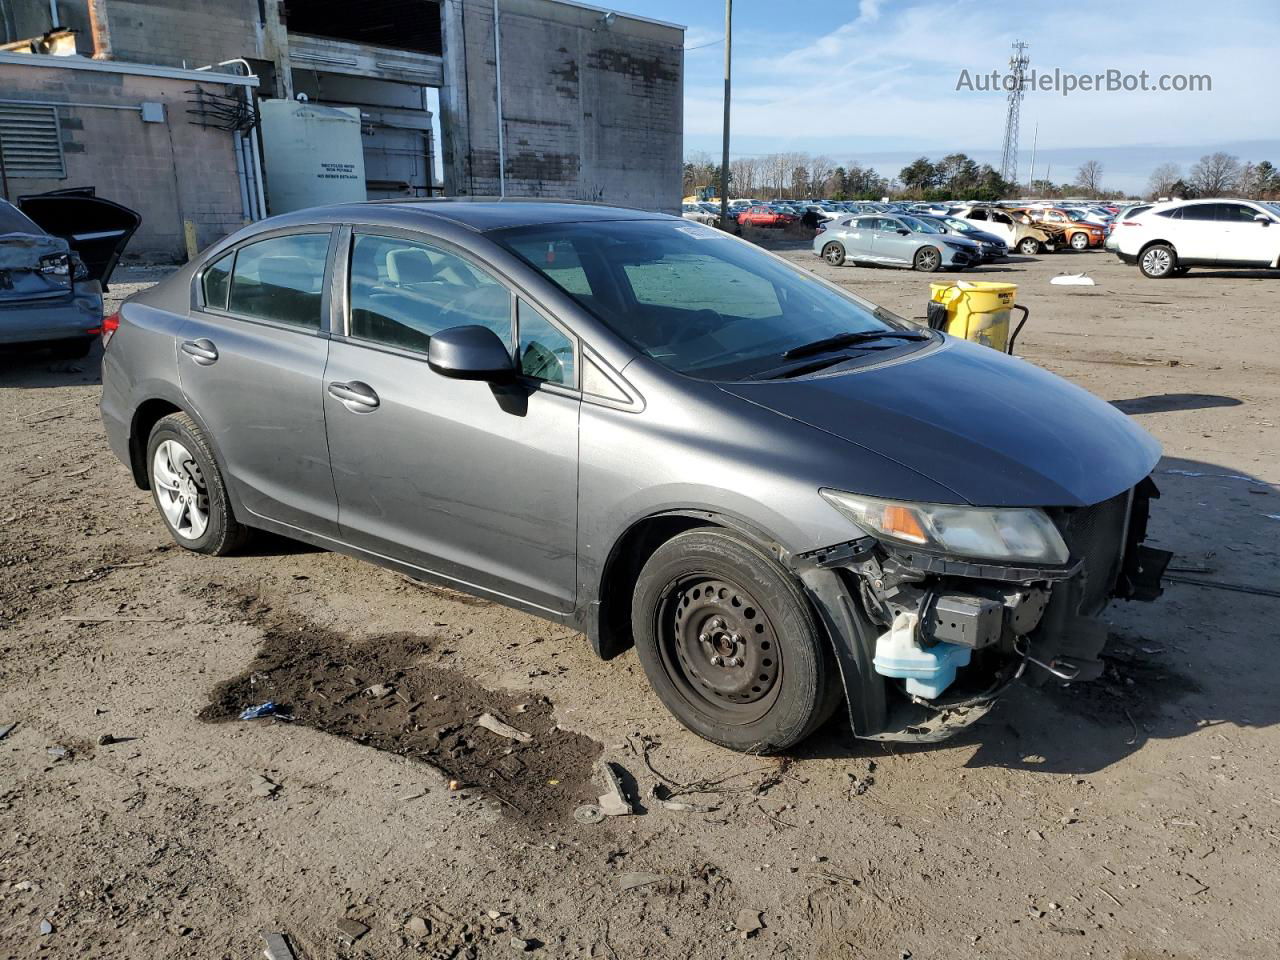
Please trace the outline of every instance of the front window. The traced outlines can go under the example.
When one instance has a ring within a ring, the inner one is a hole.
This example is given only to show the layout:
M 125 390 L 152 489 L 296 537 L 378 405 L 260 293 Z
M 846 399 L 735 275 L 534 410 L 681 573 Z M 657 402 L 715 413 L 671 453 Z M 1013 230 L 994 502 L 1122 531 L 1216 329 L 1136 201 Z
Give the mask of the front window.
M 926 221 L 914 217 L 904 216 L 901 219 L 904 224 L 915 233 L 928 234 L 945 234 L 946 231 Z
M 784 351 L 840 334 L 904 330 L 874 313 L 874 306 L 817 282 L 804 273 L 751 246 L 712 229 L 678 221 L 623 221 L 619 222 L 550 224 L 497 231 L 490 236 L 558 285 L 605 324 L 654 360 L 676 371 L 703 379 L 730 380 L 774 370 L 784 364 Z M 908 341 L 877 341 L 877 346 L 909 347 Z

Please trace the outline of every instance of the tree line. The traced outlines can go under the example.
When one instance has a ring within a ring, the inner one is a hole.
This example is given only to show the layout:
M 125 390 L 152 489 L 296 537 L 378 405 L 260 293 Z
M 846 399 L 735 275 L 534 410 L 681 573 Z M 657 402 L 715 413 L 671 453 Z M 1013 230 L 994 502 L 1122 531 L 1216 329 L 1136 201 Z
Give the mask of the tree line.
M 950 153 L 936 162 L 923 155 L 901 169 L 895 178 L 886 178 L 872 168 L 853 161 L 838 163 L 828 156 L 793 152 L 730 159 L 730 197 L 801 199 L 817 197 L 840 200 L 865 200 L 886 197 L 920 200 L 994 200 L 1024 195 L 1049 199 L 1084 196 L 1096 199 L 1120 199 L 1129 195 L 1126 191 L 1108 190 L 1103 183 L 1104 167 L 1100 161 L 1089 160 L 1079 166 L 1074 181 L 1059 183 L 1037 178 L 1022 186 L 1005 181 L 990 164 L 980 164 L 963 153 Z M 1280 199 L 1280 171 L 1268 161 L 1242 162 L 1233 155 L 1220 152 L 1202 156 L 1185 175 L 1176 163 L 1162 163 L 1150 175 L 1147 198 L 1236 195 L 1256 199 Z M 721 165 L 707 153 L 693 153 L 684 162 L 683 190 L 686 197 L 707 186 L 718 195 Z

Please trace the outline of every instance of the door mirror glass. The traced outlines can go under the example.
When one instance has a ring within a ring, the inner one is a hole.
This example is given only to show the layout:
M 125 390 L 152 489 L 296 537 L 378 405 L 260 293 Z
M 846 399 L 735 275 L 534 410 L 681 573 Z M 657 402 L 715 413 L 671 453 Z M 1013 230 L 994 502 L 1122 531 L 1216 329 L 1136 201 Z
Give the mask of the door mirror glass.
M 431 335 L 428 347 L 428 363 L 431 369 L 440 375 L 456 379 L 498 382 L 512 379 L 516 370 L 508 347 L 489 326 L 467 325 L 445 329 Z

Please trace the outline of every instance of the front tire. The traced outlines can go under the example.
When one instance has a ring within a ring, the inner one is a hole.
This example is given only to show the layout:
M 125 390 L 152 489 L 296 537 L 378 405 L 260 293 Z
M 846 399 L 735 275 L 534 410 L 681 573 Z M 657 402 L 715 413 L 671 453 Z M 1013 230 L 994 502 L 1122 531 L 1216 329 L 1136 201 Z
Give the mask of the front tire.
M 1140 254 L 1138 264 L 1143 275 L 1152 279 L 1164 279 L 1175 275 L 1178 268 L 1176 252 L 1169 244 L 1158 243 L 1148 247 Z
M 1089 246 L 1089 239 L 1088 235 L 1082 232 L 1077 232 L 1072 235 L 1069 242 L 1072 249 L 1078 252 L 1087 250 Z
M 922 272 L 937 272 L 942 267 L 942 255 L 937 248 L 930 246 L 923 246 L 915 254 L 913 260 L 913 269 Z
M 180 546 L 197 553 L 221 556 L 232 552 L 244 543 L 249 531 L 233 517 L 225 485 L 206 437 L 198 425 L 186 413 L 176 413 L 160 419 L 152 430 L 147 449 L 147 462 L 153 499 L 172 537 Z
M 680 723 L 709 741 L 735 750 L 757 754 L 778 752 L 799 743 L 829 718 L 838 704 L 840 688 L 831 651 L 798 584 L 773 559 L 736 534 L 716 528 L 699 528 L 678 535 L 655 550 L 641 571 L 633 597 L 632 622 L 638 657 L 655 692 Z
M 842 244 L 835 242 L 829 242 L 823 248 L 822 253 L 822 257 L 829 265 L 837 267 L 844 265 L 846 258 L 846 254 Z

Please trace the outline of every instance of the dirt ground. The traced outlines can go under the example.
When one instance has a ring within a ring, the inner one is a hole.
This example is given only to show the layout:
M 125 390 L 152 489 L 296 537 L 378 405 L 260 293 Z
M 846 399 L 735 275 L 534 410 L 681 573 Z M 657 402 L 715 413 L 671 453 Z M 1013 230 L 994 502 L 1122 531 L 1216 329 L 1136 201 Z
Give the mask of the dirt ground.
M 788 759 L 747 758 L 712 747 L 676 725 L 649 691 L 633 654 L 601 664 L 581 636 L 523 614 L 421 585 L 363 563 L 266 537 L 236 558 L 200 558 L 173 547 L 150 501 L 107 450 L 97 416 L 98 356 L 70 365 L 36 355 L 0 359 L 0 727 L 17 724 L 0 742 L 0 958 L 250 958 L 261 954 L 260 930 L 284 931 L 299 958 L 535 955 L 636 960 L 640 958 L 1275 958 L 1280 931 L 1280 615 L 1280 275 L 1200 272 L 1157 283 L 1100 252 L 1020 259 L 976 272 L 1016 283 L 1032 313 L 1018 352 L 1118 404 L 1164 443 L 1153 537 L 1177 554 L 1173 582 L 1158 603 L 1113 606 L 1109 671 L 1094 685 L 1015 691 L 979 725 L 945 745 L 907 749 L 854 741 L 837 721 Z M 770 240 L 803 264 L 907 316 L 923 316 L 930 277 L 905 271 L 827 267 L 796 242 Z M 637 815 L 582 824 L 573 809 L 602 791 L 592 769 L 600 757 L 618 763 Z M 474 726 L 482 712 L 533 735 L 526 743 Z M 288 717 L 238 720 L 240 709 L 269 699 Z M 1051 287 L 1053 274 L 1086 269 L 1095 287 Z M 118 297 L 161 274 L 125 270 Z M 659 784 L 694 809 L 671 809 L 652 795 Z

